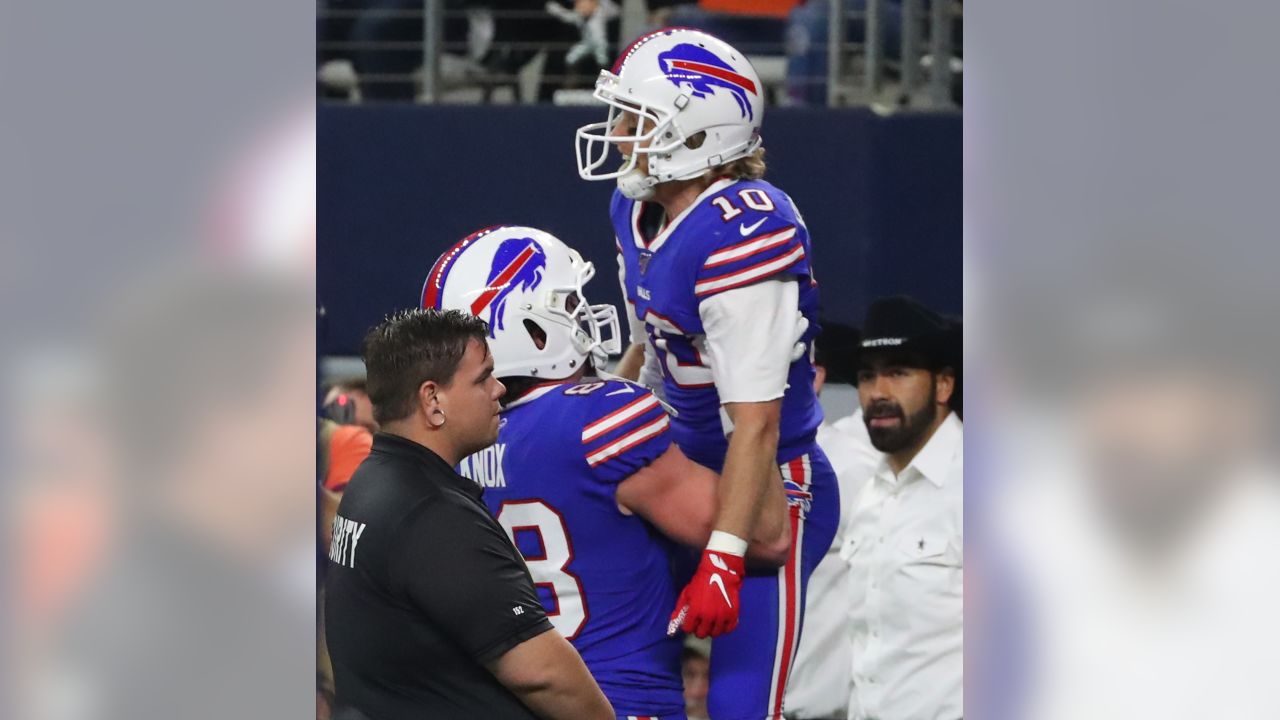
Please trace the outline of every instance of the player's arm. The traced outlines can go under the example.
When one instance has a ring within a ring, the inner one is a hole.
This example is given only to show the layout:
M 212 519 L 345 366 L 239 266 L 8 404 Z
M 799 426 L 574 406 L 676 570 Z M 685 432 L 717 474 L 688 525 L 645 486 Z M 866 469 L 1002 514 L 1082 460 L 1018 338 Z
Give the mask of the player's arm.
M 793 279 L 776 278 L 721 293 L 703 301 L 700 308 L 716 390 L 733 425 L 719 495 L 721 503 L 715 529 L 741 538 L 750 536 L 761 516 L 770 483 L 780 480 L 776 459 L 780 428 L 782 398 L 785 393 L 796 329 L 801 317 L 798 308 L 798 285 Z
M 717 393 L 733 426 L 718 493 L 719 507 L 714 527 L 697 572 L 681 595 L 671 622 L 699 636 L 720 635 L 736 627 L 739 612 L 737 594 L 745 569 L 743 558 L 750 538 L 777 518 L 775 513 L 765 512 L 768 498 L 781 491 L 770 484 L 780 484 L 776 462 L 782 400 L 800 322 L 798 285 L 791 278 L 777 277 L 707 296 L 698 306 Z
M 624 379 L 635 382 L 639 380 L 641 369 L 644 363 L 645 356 L 643 343 L 633 343 L 625 351 L 612 373 Z
M 613 374 L 624 379 L 639 383 L 662 397 L 662 371 L 655 353 L 650 350 L 647 341 L 643 340 L 637 342 L 633 342 L 624 353 L 614 370 Z
M 541 718 L 575 720 L 582 718 L 593 720 L 614 720 L 615 714 L 609 703 L 594 681 L 578 653 L 563 636 L 553 630 L 525 640 L 486 665 L 490 672 L 525 705 Z
M 742 472 L 758 473 L 760 477 L 752 477 L 749 487 L 759 489 L 759 496 L 756 506 L 752 508 L 745 503 L 732 507 L 738 514 L 735 518 L 725 514 L 727 483 L 721 482 L 718 494 L 716 529 L 728 532 L 740 522 L 749 528 L 747 537 L 753 540 L 761 538 L 786 538 L 785 542 L 779 543 L 783 553 L 777 564 L 785 564 L 790 546 L 790 529 L 785 491 L 776 461 L 776 453 L 780 429 L 781 399 L 758 403 L 729 403 L 724 408 L 734 423 L 735 429 L 731 436 L 723 475 Z M 740 446 L 735 451 L 735 442 Z M 753 559 L 749 551 L 747 558 Z
M 711 470 L 689 459 L 674 443 L 663 454 L 618 485 L 615 498 L 625 510 L 641 516 L 669 538 L 687 546 L 700 548 L 705 546 L 713 529 L 716 511 L 719 477 Z M 766 501 L 777 505 L 769 507 L 769 514 L 777 514 L 775 523 L 760 523 L 758 531 L 751 536 L 746 558 L 756 563 L 776 567 L 785 564 L 790 546 L 790 535 L 785 520 L 785 499 L 779 479 L 776 490 Z

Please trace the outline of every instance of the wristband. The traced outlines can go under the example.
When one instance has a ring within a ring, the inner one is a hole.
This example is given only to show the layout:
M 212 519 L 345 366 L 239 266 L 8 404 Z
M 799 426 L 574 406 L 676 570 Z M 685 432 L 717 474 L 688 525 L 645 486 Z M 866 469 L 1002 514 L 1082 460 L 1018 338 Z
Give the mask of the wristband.
M 748 542 L 730 533 L 717 530 L 713 531 L 706 546 L 706 550 L 740 557 L 744 556 L 748 546 Z

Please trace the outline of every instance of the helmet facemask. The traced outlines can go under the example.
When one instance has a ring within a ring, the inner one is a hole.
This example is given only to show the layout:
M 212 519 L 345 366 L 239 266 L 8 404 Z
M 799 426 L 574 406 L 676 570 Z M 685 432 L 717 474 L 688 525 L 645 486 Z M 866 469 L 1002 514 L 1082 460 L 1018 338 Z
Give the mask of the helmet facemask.
M 587 180 L 607 180 L 620 178 L 636 169 L 640 155 L 668 154 L 679 149 L 687 138 L 675 122 L 675 115 L 659 107 L 648 105 L 638 99 L 626 97 L 619 92 L 617 75 L 602 69 L 594 94 L 595 98 L 605 103 L 609 108 L 607 119 L 602 122 L 592 123 L 579 128 L 576 134 L 576 148 L 580 177 Z M 624 163 L 615 170 L 599 171 L 609 160 L 610 148 L 617 146 Z M 636 127 L 629 135 L 614 135 L 617 126 L 626 120 L 628 115 L 636 117 Z M 631 154 L 623 154 L 620 146 L 631 144 Z
M 542 309 L 546 317 L 554 322 L 562 332 L 567 333 L 574 351 L 581 356 L 590 356 L 595 360 L 597 367 L 603 367 L 609 356 L 621 353 L 621 339 L 616 308 L 608 304 L 589 305 L 581 289 L 594 275 L 593 263 L 583 261 L 575 254 L 573 264 L 576 271 L 576 282 L 572 285 L 550 287 L 543 295 L 544 302 Z
M 606 121 L 585 125 L 577 131 L 576 146 L 580 177 L 589 180 L 616 179 L 620 188 L 628 198 L 643 200 L 652 194 L 652 187 L 658 183 L 695 178 L 715 167 L 754 153 L 762 145 L 759 135 L 737 122 L 717 123 L 704 116 L 684 119 L 694 121 L 697 127 L 685 127 L 678 120 L 691 101 L 687 94 L 679 93 L 666 106 L 648 103 L 642 98 L 623 92 L 619 86 L 617 75 L 603 69 L 593 96 L 610 107 Z M 727 145 L 724 139 L 703 146 L 689 143 L 690 138 L 701 135 L 704 140 L 711 134 L 727 132 L 734 137 Z M 608 163 L 610 146 L 617 146 L 624 162 L 617 169 L 600 171 Z M 619 123 L 625 122 L 628 116 L 636 118 L 636 129 L 626 134 L 614 134 Z M 641 154 L 647 157 L 646 168 L 638 168 Z M 621 145 L 631 145 L 630 155 L 622 153 Z

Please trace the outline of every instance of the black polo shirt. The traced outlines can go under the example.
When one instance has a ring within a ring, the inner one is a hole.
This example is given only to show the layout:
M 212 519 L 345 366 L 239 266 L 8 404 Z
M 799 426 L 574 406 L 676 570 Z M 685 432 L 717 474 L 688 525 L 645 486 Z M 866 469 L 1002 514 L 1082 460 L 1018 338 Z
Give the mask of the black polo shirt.
M 337 704 L 356 708 L 375 720 L 479 718 L 498 720 L 535 717 L 483 666 L 522 642 L 551 629 L 523 559 L 481 501 L 482 491 L 427 448 L 399 436 L 378 433 L 370 454 L 354 473 L 337 511 L 326 579 L 326 635 L 335 675 Z

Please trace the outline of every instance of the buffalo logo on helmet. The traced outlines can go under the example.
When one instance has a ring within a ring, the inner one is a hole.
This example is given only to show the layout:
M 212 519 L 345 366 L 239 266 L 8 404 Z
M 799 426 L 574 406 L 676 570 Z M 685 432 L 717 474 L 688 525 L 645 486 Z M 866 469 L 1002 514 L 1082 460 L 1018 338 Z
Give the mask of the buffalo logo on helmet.
M 546 264 L 546 254 L 538 243 L 531 238 L 512 238 L 502 242 L 495 253 L 484 289 L 471 305 L 472 314 L 478 316 L 487 309 L 489 313 L 486 319 L 489 325 L 490 337 L 494 337 L 497 330 L 505 329 L 503 321 L 506 302 L 510 293 L 518 289 L 525 292 L 533 290 L 541 283 Z
M 677 86 L 687 85 L 695 98 L 704 98 L 715 93 L 717 87 L 730 93 L 736 102 L 743 117 L 753 119 L 754 112 L 747 94 L 759 95 L 754 81 L 736 72 L 733 67 L 705 48 L 688 43 L 681 43 L 657 56 L 660 68 L 671 82 Z

